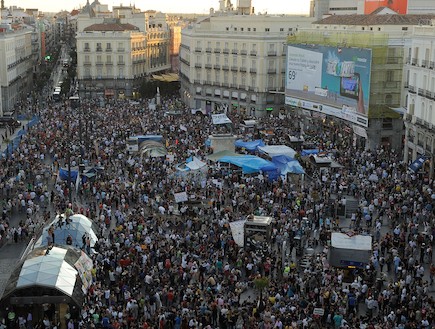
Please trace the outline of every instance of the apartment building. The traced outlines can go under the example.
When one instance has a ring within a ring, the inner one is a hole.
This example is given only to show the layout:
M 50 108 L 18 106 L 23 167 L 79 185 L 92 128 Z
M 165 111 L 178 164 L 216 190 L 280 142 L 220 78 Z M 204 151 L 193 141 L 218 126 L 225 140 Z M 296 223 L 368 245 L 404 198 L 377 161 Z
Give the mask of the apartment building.
M 319 66 L 314 70 L 319 74 L 314 76 L 306 70 L 300 71 L 295 81 L 287 79 L 286 104 L 308 117 L 317 117 L 329 122 L 331 118 L 336 124 L 341 123 L 346 130 L 353 133 L 356 145 L 371 149 L 382 146 L 402 151 L 404 131 L 401 113 L 406 103 L 405 77 L 403 68 L 405 45 L 411 41 L 413 27 L 431 19 L 435 15 L 420 15 L 372 14 L 370 15 L 342 15 L 330 16 L 314 23 L 310 28 L 300 29 L 289 41 L 288 73 L 294 70 L 298 64 L 296 55 L 309 59 L 311 64 Z M 349 69 L 344 72 L 344 67 Z M 339 67 L 342 72 L 338 72 Z
M 413 28 L 413 35 L 410 44 L 405 50 L 405 85 L 407 89 L 407 111 L 405 115 L 405 129 L 404 162 L 410 163 L 422 157 L 426 162 L 423 169 L 429 174 L 430 178 L 434 178 L 435 148 L 435 20 L 432 20 L 431 26 L 417 26 Z
M 13 108 L 16 103 L 25 95 L 32 90 L 33 74 L 32 74 L 34 66 L 32 51 L 32 35 L 33 31 L 26 26 L 21 24 L 15 24 L 4 19 L 0 27 L 0 82 L 2 101 L 2 107 L 1 112 L 6 112 Z
M 166 15 L 158 12 L 142 12 L 133 6 L 115 6 L 112 13 L 107 11 L 107 6 L 96 1 L 92 4 L 88 4 L 77 17 L 77 27 L 78 31 L 76 35 L 77 55 L 77 75 L 79 83 L 79 95 L 83 97 L 136 97 L 140 84 L 152 74 L 169 71 L 171 67 L 169 51 L 170 39 L 170 30 L 166 22 Z
M 183 101 L 193 108 L 203 108 L 209 112 L 217 110 L 227 109 L 251 116 L 264 116 L 270 111 L 275 113 L 284 108 L 284 94 L 286 47 L 285 43 L 288 35 L 295 33 L 299 28 L 309 26 L 314 19 L 308 17 L 236 14 L 237 10 L 232 11 L 214 13 L 183 30 L 180 49 L 180 70 L 181 94 Z

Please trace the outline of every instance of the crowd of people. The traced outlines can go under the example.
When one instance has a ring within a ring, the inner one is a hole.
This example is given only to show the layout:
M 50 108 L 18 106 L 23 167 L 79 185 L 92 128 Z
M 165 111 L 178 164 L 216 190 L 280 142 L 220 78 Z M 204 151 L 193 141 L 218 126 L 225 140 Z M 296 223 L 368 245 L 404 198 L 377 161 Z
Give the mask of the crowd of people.
M 111 100 L 102 105 L 99 101 L 83 100 L 78 110 L 62 103 L 30 104 L 41 122 L 28 130 L 14 152 L 0 159 L 0 187 L 3 213 L 0 228 L 6 238 L 17 241 L 37 232 L 46 220 L 72 206 L 74 212 L 81 212 L 96 222 L 100 230 L 100 238 L 91 256 L 94 262 L 93 280 L 82 307 L 68 313 L 67 328 L 238 328 L 432 328 L 435 320 L 432 291 L 435 268 L 431 260 L 435 225 L 433 209 L 434 182 L 408 171 L 400 153 L 384 148 L 369 151 L 354 147 L 351 136 L 342 135 L 337 127 L 320 127 L 309 134 L 305 128 L 305 139 L 332 156 L 343 167 L 320 172 L 314 169 L 304 181 L 298 178 L 270 180 L 264 174 L 244 175 L 239 169 L 205 160 L 212 151 L 205 143 L 213 129 L 209 115 L 194 115 L 175 97 L 162 97 L 162 105 L 155 111 L 149 111 L 146 102 L 131 102 L 127 100 Z M 367 267 L 351 272 L 328 266 L 328 232 L 339 229 L 373 236 L 373 254 Z M 262 254 L 237 245 L 230 229 L 230 222 L 246 219 L 249 214 L 272 216 L 274 220 L 271 240 Z M 274 128 L 274 134 L 262 135 L 259 128 L 250 133 L 252 138 L 260 137 L 268 144 L 289 144 L 288 136 L 302 134 L 297 116 L 281 115 L 258 117 L 258 127 Z M 126 138 L 138 134 L 161 134 L 171 157 L 150 157 L 126 153 Z M 76 185 L 57 176 L 59 168 L 66 168 L 69 162 L 74 168 L 80 164 L 100 169 L 95 177 Z M 337 203 L 331 202 L 331 195 L 339 202 L 347 193 L 361 201 L 358 210 L 352 215 L 350 227 L 343 227 L 345 220 L 336 216 Z M 313 241 L 314 252 L 306 266 L 301 267 L 294 251 L 296 235 Z M 192 155 L 208 162 L 208 170 L 194 174 L 181 173 L 175 167 Z M 235 132 L 246 138 L 240 129 L 244 116 L 229 111 Z M 173 194 L 186 191 L 191 202 L 176 204 Z M 9 218 L 15 213 L 27 214 L 17 227 L 11 227 Z

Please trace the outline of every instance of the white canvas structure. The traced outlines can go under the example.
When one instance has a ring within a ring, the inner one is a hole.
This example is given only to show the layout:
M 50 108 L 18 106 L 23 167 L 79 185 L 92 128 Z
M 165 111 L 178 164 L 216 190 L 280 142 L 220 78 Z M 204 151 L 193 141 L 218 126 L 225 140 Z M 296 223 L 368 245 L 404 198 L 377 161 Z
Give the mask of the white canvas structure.
M 192 161 L 187 163 L 186 162 L 186 167 L 187 167 L 191 170 L 198 170 L 203 168 L 206 167 L 206 163 L 202 161 L 196 157 L 193 157 Z
M 90 237 L 90 246 L 93 247 L 98 240 L 96 233 L 97 232 L 97 228 L 93 221 L 85 216 L 80 214 L 74 214 L 69 217 L 69 224 L 62 224 L 64 218 L 64 214 L 56 216 L 54 220 L 45 226 L 41 235 L 34 245 L 34 248 L 47 245 L 48 232 L 51 226 L 54 228 L 54 238 L 55 236 L 54 245 L 66 245 L 66 240 L 69 234 L 72 238 L 72 246 L 79 248 L 83 247 L 82 236 L 85 234 Z
M 372 236 L 357 235 L 351 236 L 343 233 L 335 232 L 331 234 L 331 247 L 340 249 L 361 250 L 366 251 L 372 250 Z
M 266 154 L 270 157 L 272 157 L 280 155 L 285 155 L 290 157 L 293 158 L 295 157 L 296 151 L 290 147 L 289 147 L 285 145 L 268 145 L 264 146 L 259 146 L 257 149 Z

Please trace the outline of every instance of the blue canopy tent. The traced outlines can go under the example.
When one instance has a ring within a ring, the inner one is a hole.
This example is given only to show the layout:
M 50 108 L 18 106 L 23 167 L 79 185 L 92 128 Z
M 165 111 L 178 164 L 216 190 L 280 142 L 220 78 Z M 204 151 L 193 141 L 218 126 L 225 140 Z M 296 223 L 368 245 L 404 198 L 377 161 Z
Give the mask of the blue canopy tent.
M 317 154 L 320 152 L 319 149 L 306 149 L 301 151 L 301 156 L 305 156 Z
M 281 175 L 284 175 L 288 173 L 295 174 L 305 174 L 305 172 L 303 168 L 297 160 L 285 155 L 280 155 L 272 157 L 272 161 L 276 166 L 280 172 Z
M 276 165 L 271 162 L 259 157 L 250 155 L 245 155 L 241 156 L 227 156 L 223 157 L 218 160 L 219 162 L 230 163 L 242 168 L 243 173 L 248 174 L 256 173 L 261 171 L 267 173 L 269 177 L 274 176 L 278 177 L 278 171 Z
M 235 142 L 235 146 L 237 147 L 244 148 L 249 151 L 254 151 L 260 146 L 265 146 L 264 142 L 261 140 L 248 141 L 246 142 L 242 140 L 236 140 Z
M 68 170 L 69 169 L 60 168 L 59 171 L 59 178 L 62 180 L 68 180 L 69 175 Z M 77 180 L 78 170 L 76 169 L 71 169 L 71 181 L 73 182 Z

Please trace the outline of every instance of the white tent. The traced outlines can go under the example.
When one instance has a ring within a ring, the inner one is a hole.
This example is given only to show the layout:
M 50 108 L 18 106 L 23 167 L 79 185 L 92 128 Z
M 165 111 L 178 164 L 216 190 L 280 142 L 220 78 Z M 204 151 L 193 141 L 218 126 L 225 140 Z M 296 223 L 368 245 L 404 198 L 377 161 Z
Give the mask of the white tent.
M 262 152 L 266 154 L 270 157 L 273 157 L 279 155 L 285 155 L 290 157 L 293 158 L 295 157 L 296 151 L 290 147 L 289 147 L 285 145 L 268 145 L 264 146 L 259 146 L 258 149 Z
M 193 157 L 192 161 L 186 163 L 186 167 L 187 167 L 191 170 L 198 170 L 205 167 L 206 165 L 207 164 L 196 157 Z

